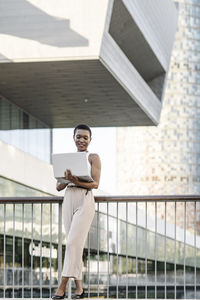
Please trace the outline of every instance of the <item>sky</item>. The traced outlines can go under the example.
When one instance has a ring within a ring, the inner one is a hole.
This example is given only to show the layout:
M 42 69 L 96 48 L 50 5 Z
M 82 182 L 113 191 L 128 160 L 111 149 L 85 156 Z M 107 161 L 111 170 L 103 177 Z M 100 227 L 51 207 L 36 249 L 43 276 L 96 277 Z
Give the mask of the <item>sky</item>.
M 92 132 L 92 140 L 88 148 L 89 152 L 94 153 L 98 153 L 100 157 L 102 169 L 101 170 L 101 178 L 100 182 L 99 189 L 107 193 L 111 194 L 115 194 L 115 183 L 116 161 L 116 128 L 111 127 L 107 128 L 103 127 L 104 128 L 95 128 L 91 128 Z M 65 129 L 53 129 L 53 153 L 61 153 L 76 152 L 76 148 L 73 139 L 73 128 L 69 128 Z

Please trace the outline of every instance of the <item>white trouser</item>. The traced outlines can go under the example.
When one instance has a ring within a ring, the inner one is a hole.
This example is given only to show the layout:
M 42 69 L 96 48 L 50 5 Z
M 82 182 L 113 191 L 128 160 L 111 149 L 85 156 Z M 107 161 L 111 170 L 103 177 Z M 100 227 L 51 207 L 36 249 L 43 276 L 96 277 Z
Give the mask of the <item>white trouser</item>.
M 64 263 L 63 267 L 62 276 L 67 277 L 72 277 L 78 280 L 82 280 L 82 269 L 83 265 L 82 260 L 83 249 L 87 236 L 89 230 L 95 213 L 95 204 L 93 195 L 92 191 L 88 191 L 85 189 L 73 187 L 66 189 L 64 198 L 62 206 L 62 213 L 63 221 L 66 233 L 66 247 Z

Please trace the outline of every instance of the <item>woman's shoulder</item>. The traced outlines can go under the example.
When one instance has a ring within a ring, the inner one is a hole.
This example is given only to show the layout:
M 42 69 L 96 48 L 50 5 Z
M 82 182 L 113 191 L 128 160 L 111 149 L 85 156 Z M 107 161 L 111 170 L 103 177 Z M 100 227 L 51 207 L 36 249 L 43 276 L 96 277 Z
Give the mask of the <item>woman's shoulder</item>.
M 99 154 L 95 153 L 89 153 L 88 159 L 92 161 L 91 162 L 95 160 L 100 160 Z
M 99 159 L 99 154 L 95 153 L 89 153 L 89 157 L 93 158 L 91 157 L 97 158 L 98 157 Z

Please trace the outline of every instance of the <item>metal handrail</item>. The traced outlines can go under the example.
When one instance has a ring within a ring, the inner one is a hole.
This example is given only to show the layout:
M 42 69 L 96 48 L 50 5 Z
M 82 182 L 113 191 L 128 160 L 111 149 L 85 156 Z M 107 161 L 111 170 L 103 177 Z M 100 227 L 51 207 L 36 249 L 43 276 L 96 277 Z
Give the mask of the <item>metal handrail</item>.
M 102 195 L 100 196 L 95 196 L 95 202 L 99 203 L 102 202 L 142 202 L 147 201 L 166 202 L 164 201 L 171 202 L 175 201 L 177 202 L 181 201 L 182 202 L 187 201 L 185 202 L 192 201 L 200 201 L 200 195 L 152 195 L 148 196 L 144 195 L 138 196 L 131 195 L 127 195 L 121 196 L 123 195 L 110 196 L 106 195 L 106 196 Z M 0 197 L 0 203 L 54 203 L 58 203 L 63 201 L 63 196 L 59 196 L 39 197 L 26 197 L 22 196 L 24 197 Z

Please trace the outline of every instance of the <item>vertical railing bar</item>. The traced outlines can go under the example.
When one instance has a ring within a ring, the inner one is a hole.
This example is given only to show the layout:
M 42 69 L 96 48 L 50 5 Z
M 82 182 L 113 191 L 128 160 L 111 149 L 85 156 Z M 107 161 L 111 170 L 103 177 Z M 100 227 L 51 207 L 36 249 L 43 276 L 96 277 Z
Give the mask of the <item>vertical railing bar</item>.
M 43 203 L 41 203 L 40 206 L 40 298 L 42 298 L 42 224 L 43 208 Z
M 58 216 L 58 282 L 62 281 L 61 280 L 62 264 L 62 203 L 59 202 L 59 206 L 58 209 L 59 207 Z M 69 290 L 68 288 L 68 292 L 69 294 Z
M 107 270 L 108 274 L 107 275 L 107 298 L 109 298 L 109 279 L 110 281 L 109 274 L 109 258 L 110 260 L 109 253 L 109 202 L 107 202 L 107 261 L 108 265 L 107 266 Z
M 186 254 L 186 202 L 184 202 L 184 299 L 186 299 L 186 277 L 185 279 L 186 271 L 186 256 L 185 258 Z
M 12 295 L 14 299 L 15 297 L 15 292 L 14 294 L 15 289 L 14 288 L 15 284 L 15 280 L 14 277 L 15 279 L 14 273 L 15 275 L 15 203 L 13 203 L 13 290 Z
M 196 200 L 194 203 L 194 247 L 195 251 L 194 264 L 195 264 L 194 269 L 195 274 L 194 275 L 194 280 L 195 280 L 194 284 L 195 288 L 195 299 L 197 298 L 196 291 L 197 291 L 196 280 L 197 279 L 196 272 L 197 258 L 196 239 L 197 229 L 196 224 L 197 226 L 196 221 Z
M 164 261 L 165 259 L 164 264 L 164 270 L 165 274 L 164 272 L 165 284 L 165 300 L 167 297 L 167 291 L 166 284 L 167 286 L 166 279 L 166 213 L 167 207 L 167 203 L 165 200 L 164 204 L 165 202 L 165 210 L 164 214 L 165 216 L 164 231 L 164 244 L 165 242 L 164 249 Z
M 157 203 L 155 200 L 155 299 L 157 299 Z
M 97 296 L 99 299 L 99 283 L 100 279 L 99 268 L 99 262 L 100 256 L 99 251 L 100 251 L 99 247 L 100 239 L 99 241 L 100 237 L 99 230 L 100 230 L 99 225 L 99 201 L 97 204 L 97 273 L 98 279 L 97 277 L 98 283 L 98 289 Z
M 33 298 L 33 215 L 34 217 L 33 210 L 33 202 L 31 205 L 31 298 Z
M 138 297 L 138 203 L 136 200 L 136 288 L 135 286 L 136 290 L 136 300 Z
M 145 203 L 145 299 L 147 299 L 147 200 Z
M 174 275 L 175 281 L 174 279 L 175 291 L 175 296 L 174 298 L 176 299 L 177 288 L 176 277 L 176 225 L 177 221 L 176 223 L 177 208 L 177 203 L 175 200 L 175 207 L 174 205 L 175 211 L 174 218 L 175 216 L 174 225 L 175 223 L 174 228 L 174 241 L 175 239 L 174 248 Z
M 22 225 L 22 298 L 24 298 L 24 202 L 22 205 L 22 222 L 23 220 Z
M 3 294 L 3 298 L 7 298 L 5 296 L 6 285 L 7 281 L 6 274 L 6 204 L 4 204 L 4 249 L 3 253 L 4 257 L 3 261 L 4 261 L 3 265 L 4 273 L 4 285 Z
M 50 278 L 49 283 L 50 297 L 51 299 L 52 289 L 52 203 L 50 203 Z
M 88 233 L 88 298 L 90 298 L 90 230 Z
M 118 259 L 119 261 L 118 250 L 119 250 L 118 247 L 118 241 L 119 243 L 118 238 L 118 216 L 119 218 L 118 213 L 118 201 L 117 203 L 117 209 L 116 207 L 117 212 L 116 210 L 117 215 L 116 226 L 116 246 L 117 250 L 116 248 L 117 252 L 116 250 L 117 254 L 116 252 L 117 267 L 117 276 L 116 280 L 117 278 L 116 291 L 116 297 L 118 300 L 118 296 L 119 282 L 119 263 Z
M 128 202 L 126 202 L 126 299 L 128 299 Z

